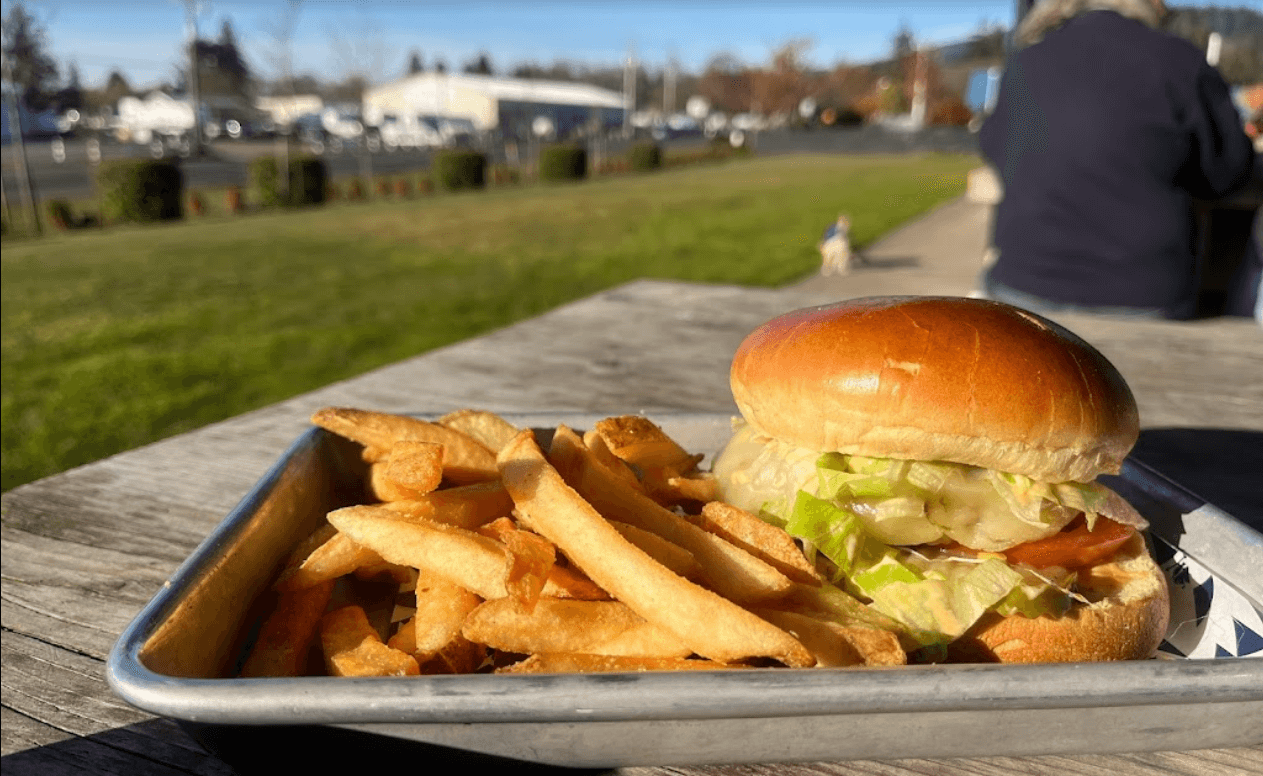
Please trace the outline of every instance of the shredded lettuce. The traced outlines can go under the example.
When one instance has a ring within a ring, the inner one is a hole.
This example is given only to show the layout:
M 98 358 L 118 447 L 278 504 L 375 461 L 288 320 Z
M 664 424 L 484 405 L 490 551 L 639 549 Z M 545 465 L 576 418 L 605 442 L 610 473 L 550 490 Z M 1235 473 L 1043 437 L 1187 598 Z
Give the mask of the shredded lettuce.
M 1086 513 L 1089 526 L 1108 501 L 1108 492 L 1094 483 L 1043 483 L 1024 476 L 953 463 L 895 460 L 837 453 L 817 454 L 757 435 L 749 426 L 741 426 L 714 465 L 726 501 L 756 513 L 797 537 L 831 582 L 899 624 L 907 638 L 932 652 L 960 636 L 987 611 L 1034 616 L 1066 612 L 1072 599 L 1072 573 L 1010 566 L 998 553 L 1015 545 L 1054 535 L 1080 512 Z M 937 550 L 925 555 L 910 548 L 956 542 L 983 554 L 966 557 Z
M 865 498 L 843 501 L 799 491 L 790 509 L 779 520 L 786 530 L 804 543 L 811 553 L 818 553 L 830 561 L 831 581 L 898 623 L 918 646 L 929 647 L 946 644 L 962 635 L 988 610 L 1034 617 L 1046 613 L 1060 613 L 1069 607 L 1069 579 L 1053 579 L 1024 568 L 1014 568 L 998 556 L 960 557 L 944 554 L 932 557 L 890 543 L 880 536 L 882 521 L 865 519 L 865 511 L 872 505 Z M 846 479 L 829 475 L 838 462 L 835 456 L 822 456 L 820 481 L 832 483 L 820 491 L 831 496 L 849 493 Z M 909 503 L 917 501 L 919 513 L 925 513 L 923 503 L 908 495 L 891 499 L 897 505 L 891 513 L 909 515 Z M 984 479 L 981 486 L 991 487 Z

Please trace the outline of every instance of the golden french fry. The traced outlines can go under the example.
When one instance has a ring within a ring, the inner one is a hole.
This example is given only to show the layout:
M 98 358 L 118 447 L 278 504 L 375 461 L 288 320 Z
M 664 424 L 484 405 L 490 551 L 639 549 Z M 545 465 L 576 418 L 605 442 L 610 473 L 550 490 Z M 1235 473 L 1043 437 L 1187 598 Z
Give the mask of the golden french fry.
M 390 447 L 385 448 L 370 446 L 364 446 L 361 451 L 361 459 L 368 463 L 373 463 L 385 461 L 390 456 Z
M 688 579 L 695 579 L 700 573 L 701 569 L 691 553 L 653 533 L 625 523 L 610 520 L 611 525 L 626 539 L 656 561 L 679 575 Z
M 558 564 L 551 567 L 543 593 L 556 598 L 593 601 L 610 600 L 611 595 L 578 570 Z
M 532 654 L 521 661 L 496 669 L 495 673 L 520 674 L 627 672 L 701 670 L 719 670 L 745 667 L 739 665 L 722 663 L 704 659 L 614 656 L 567 653 Z
M 326 614 L 320 623 L 321 641 L 328 673 L 334 676 L 395 676 L 418 675 L 420 671 L 416 660 L 410 655 L 383 643 L 361 607 L 352 605 L 342 607 Z
M 440 576 L 486 599 L 508 597 L 509 554 L 502 543 L 474 532 L 417 519 L 401 519 L 399 514 L 383 507 L 362 505 L 343 508 L 328 514 L 329 521 L 359 544 L 375 551 L 386 561 Z M 549 573 L 543 594 L 580 598 L 607 597 L 605 593 L 563 567 L 555 565 Z
M 795 636 L 817 659 L 817 665 L 823 667 L 904 665 L 907 661 L 906 653 L 900 645 L 897 635 L 891 632 L 872 628 L 841 625 L 835 622 L 820 620 L 795 612 L 766 609 L 754 609 L 755 613 Z
M 646 496 L 636 492 L 598 463 L 575 433 L 563 425 L 555 432 L 547 459 L 575 491 L 605 517 L 649 531 L 690 552 L 698 563 L 706 586 L 725 597 L 740 604 L 757 604 L 776 600 L 788 593 L 793 584 L 786 576 L 768 564 L 720 537 L 702 530 Z
M 444 477 L 457 485 L 494 479 L 497 475 L 494 462 L 494 453 L 466 434 L 442 425 L 407 416 L 348 408 L 327 407 L 312 415 L 312 422 L 328 430 L 370 447 L 389 449 L 399 441 L 419 441 L 440 444 L 444 449 Z
M 895 620 L 867 606 L 850 594 L 826 581 L 818 585 L 795 584 L 789 595 L 777 604 L 777 608 L 794 611 L 818 619 L 825 620 L 849 627 L 854 626 L 889 631 L 902 635 L 904 629 Z M 913 642 L 905 642 L 905 648 L 915 648 Z
M 592 431 L 585 435 L 585 443 L 592 447 L 590 437 L 595 436 L 603 440 L 612 455 L 622 460 L 638 474 L 644 492 L 657 502 L 669 506 L 689 500 L 711 500 L 696 496 L 718 493 L 718 487 L 710 477 L 692 478 L 703 455 L 688 453 L 655 424 L 643 416 L 624 415 L 602 419 L 596 423 Z
M 453 674 L 472 673 L 482 666 L 487 657 L 487 648 L 483 645 L 470 641 L 459 634 L 449 644 L 421 664 L 421 672 L 426 675 L 439 674 Z
M 729 541 L 768 563 L 796 582 L 811 585 L 819 585 L 823 578 L 806 557 L 792 536 L 781 528 L 771 525 L 755 515 L 725 502 L 711 501 L 704 505 L 700 515 L 687 517 L 696 525 Z
M 240 672 L 242 677 L 266 677 L 299 676 L 304 673 L 326 607 L 331 597 L 334 582 L 328 581 L 313 586 L 280 594 L 275 607 L 263 624 L 256 640 Z
M 314 550 L 295 569 L 279 578 L 274 588 L 280 591 L 301 589 L 351 573 L 362 567 L 380 564 L 383 560 L 377 553 L 357 543 L 347 536 L 335 530 L 332 536 Z
M 318 548 L 330 539 L 337 533 L 337 529 L 326 521 L 303 539 L 292 549 L 278 578 L 283 579 L 296 572 L 300 565 Z
M 488 481 L 437 490 L 414 499 L 392 502 L 383 506 L 409 518 L 415 518 L 472 530 L 500 517 L 508 516 L 513 508 L 513 503 L 502 483 L 498 480 Z
M 373 506 L 353 506 L 334 511 L 328 515 L 329 521 L 358 543 L 372 549 L 389 562 L 416 568 L 425 573 L 438 575 L 475 593 L 485 599 L 504 597 L 507 593 L 505 586 L 507 553 L 499 542 L 463 529 L 415 520 L 402 520 L 396 512 Z
M 459 431 L 471 437 L 493 452 L 498 452 L 521 430 L 495 413 L 479 410 L 465 409 L 449 413 L 439 418 L 438 423 L 449 428 Z
M 639 415 L 622 415 L 603 419 L 594 424 L 593 432 L 602 438 L 613 454 L 644 474 L 669 470 L 681 474 L 693 471 L 704 456 L 691 454 L 684 450 L 649 419 Z
M 386 643 L 389 647 L 415 656 L 416 651 L 415 630 L 415 616 L 401 623 L 395 633 L 390 636 Z
M 671 631 L 646 621 L 619 601 L 582 601 L 540 598 L 529 613 L 507 598 L 485 602 L 470 613 L 462 628 L 463 635 L 470 640 L 499 650 L 527 654 L 543 652 L 577 652 L 591 654 L 666 657 L 687 657 L 693 651 Z
M 426 494 L 438 488 L 443 475 L 444 445 L 429 442 L 400 441 L 393 446 L 387 459 L 385 472 L 386 476 L 401 486 L 420 495 Z
M 541 593 L 556 562 L 556 548 L 551 542 L 534 532 L 522 530 L 509 518 L 501 518 L 479 529 L 480 532 L 503 543 L 508 553 L 509 566 L 505 584 L 510 597 L 530 611 Z
M 605 467 L 613 474 L 639 492 L 645 494 L 646 490 L 638 475 L 628 464 L 613 453 L 608 446 L 604 438 L 595 432 L 590 430 L 584 434 L 583 439 L 585 445 L 592 454 L 597 462 Z
M 678 503 L 686 501 L 692 501 L 705 503 L 719 499 L 719 488 L 717 479 L 709 473 L 704 472 L 692 474 L 688 476 L 669 476 L 661 490 L 662 497 L 670 503 Z
M 430 575 L 418 580 L 416 592 L 416 614 L 412 624 L 413 647 L 410 651 L 422 659 L 427 659 L 437 654 L 450 645 L 460 634 L 462 625 L 467 617 L 482 601 L 473 593 L 438 576 Z
M 529 515 L 531 525 L 552 542 L 592 580 L 649 622 L 669 630 L 698 655 L 725 663 L 753 657 L 771 657 L 791 666 L 810 666 L 815 658 L 791 636 L 730 601 L 675 574 L 624 539 L 595 508 L 565 483 L 558 471 L 549 464 L 530 431 L 520 433 L 498 456 L 501 475 L 519 510 Z

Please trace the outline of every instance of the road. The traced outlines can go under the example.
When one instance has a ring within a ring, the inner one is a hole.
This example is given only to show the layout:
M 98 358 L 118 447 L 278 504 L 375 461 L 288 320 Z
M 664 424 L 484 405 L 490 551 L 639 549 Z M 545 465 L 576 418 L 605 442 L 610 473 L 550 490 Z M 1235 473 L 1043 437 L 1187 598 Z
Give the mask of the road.
M 918 133 L 903 133 L 872 126 L 846 129 L 819 129 L 806 131 L 776 130 L 748 135 L 747 140 L 760 154 L 804 153 L 899 153 L 925 151 L 977 153 L 976 136 L 961 128 L 934 127 Z M 89 163 L 87 141 L 72 139 L 65 142 L 62 161 L 54 159 L 55 144 L 48 140 L 29 140 L 26 145 L 28 163 L 38 199 L 86 200 L 96 195 L 93 180 L 95 165 Z M 209 189 L 248 184 L 247 166 L 253 158 L 279 152 L 276 141 L 224 141 L 211 144 L 205 159 L 181 158 L 187 188 Z M 432 152 L 414 150 L 368 154 L 353 149 L 322 154 L 334 179 L 357 175 L 392 175 L 428 169 Z M 100 144 L 101 159 L 148 158 L 147 147 L 107 141 Z M 3 147 L 3 170 L 5 194 L 16 202 L 19 192 L 13 146 Z M 704 145 L 705 139 L 687 137 L 666 140 L 661 144 L 668 148 Z M 603 153 L 617 154 L 627 145 L 627 141 L 611 141 Z

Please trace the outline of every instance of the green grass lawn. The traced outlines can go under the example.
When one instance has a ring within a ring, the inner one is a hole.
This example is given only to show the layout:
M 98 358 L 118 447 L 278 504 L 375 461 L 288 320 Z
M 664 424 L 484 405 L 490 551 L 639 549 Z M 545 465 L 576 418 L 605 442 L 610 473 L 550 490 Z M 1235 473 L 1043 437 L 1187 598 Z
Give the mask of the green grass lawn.
M 649 175 L 610 177 L 567 186 L 530 186 L 409 200 L 337 204 L 322 208 L 59 234 L 39 240 L 6 241 L 3 249 L 2 370 L 3 489 L 209 423 L 504 325 L 631 279 L 649 277 L 774 286 L 803 277 L 817 267 L 816 239 L 839 211 L 851 214 L 853 240 L 861 246 L 938 203 L 962 193 L 972 156 L 925 155 L 888 157 L 783 156 L 667 170 Z

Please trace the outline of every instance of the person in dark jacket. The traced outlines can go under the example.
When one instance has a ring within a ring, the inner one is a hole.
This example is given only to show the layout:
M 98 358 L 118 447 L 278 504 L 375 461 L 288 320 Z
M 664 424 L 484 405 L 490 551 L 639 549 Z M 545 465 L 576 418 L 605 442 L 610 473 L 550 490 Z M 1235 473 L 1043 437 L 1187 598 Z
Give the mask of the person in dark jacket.
M 995 212 L 994 244 L 999 256 L 982 278 L 986 296 L 1045 311 L 1074 310 L 1186 319 L 1196 314 L 1199 279 L 1193 199 L 1218 199 L 1244 185 L 1251 177 L 1254 153 L 1224 79 L 1193 44 L 1159 29 L 1166 12 L 1160 0 L 1043 0 L 1021 21 L 1015 36 L 1018 47 L 1007 64 L 994 111 L 980 130 L 981 150 L 1003 180 L 1004 195 Z

